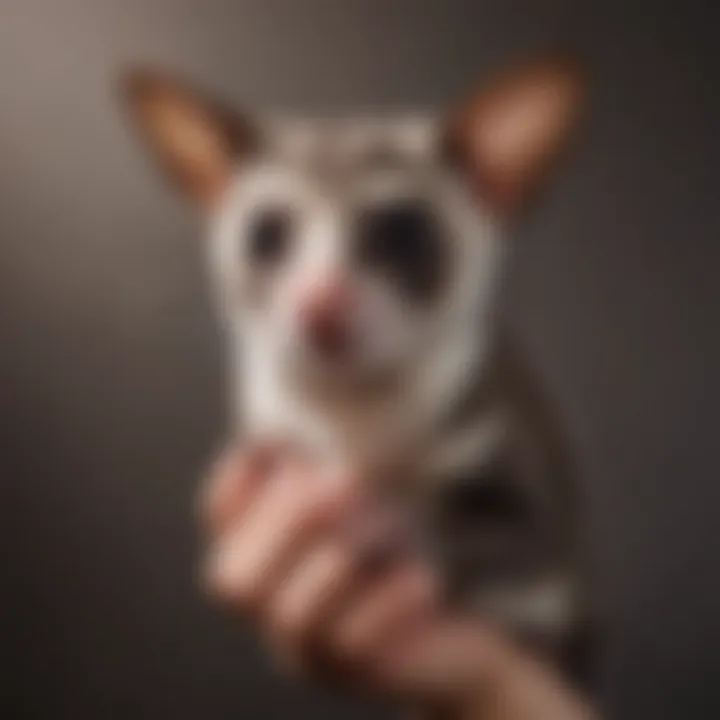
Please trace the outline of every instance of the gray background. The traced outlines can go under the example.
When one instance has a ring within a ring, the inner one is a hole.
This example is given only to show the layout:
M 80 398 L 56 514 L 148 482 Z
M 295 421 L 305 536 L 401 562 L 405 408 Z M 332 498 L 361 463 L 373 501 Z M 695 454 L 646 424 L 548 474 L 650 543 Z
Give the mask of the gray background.
M 620 718 L 711 718 L 720 714 L 720 662 L 717 422 L 718 388 L 718 107 L 716 34 L 707 3 L 552 0 L 419 1 L 280 0 L 1 0 L 0 5 L 0 427 L 2 438 L 3 649 L 11 658 L 1 686 L 15 718 L 149 718 L 332 717 L 337 710 L 362 718 L 345 700 L 282 684 L 271 675 L 247 630 L 213 612 L 195 588 L 196 533 L 191 503 L 199 474 L 223 428 L 221 348 L 208 303 L 194 218 L 155 180 L 122 123 L 110 88 L 113 71 L 127 60 L 147 59 L 184 71 L 247 105 L 304 110 L 442 106 L 503 60 L 555 41 L 574 44 L 587 55 L 596 73 L 595 109 L 588 137 L 540 209 L 519 233 L 506 291 L 511 312 L 579 433 L 591 472 L 587 487 L 600 572 L 612 622 L 604 679 L 608 716 Z

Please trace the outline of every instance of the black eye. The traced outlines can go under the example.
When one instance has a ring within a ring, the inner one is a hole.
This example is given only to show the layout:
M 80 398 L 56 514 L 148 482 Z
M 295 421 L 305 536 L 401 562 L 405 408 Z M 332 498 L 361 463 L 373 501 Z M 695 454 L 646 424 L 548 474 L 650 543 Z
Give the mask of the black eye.
M 437 220 L 430 206 L 421 200 L 412 199 L 399 201 L 363 210 L 358 217 L 358 255 L 361 262 L 390 276 L 414 297 L 425 298 L 434 294 L 442 277 L 444 254 Z
M 261 210 L 254 218 L 250 224 L 248 240 L 248 252 L 252 261 L 262 264 L 273 264 L 280 260 L 285 253 L 289 244 L 292 227 L 292 220 L 288 212 L 279 208 Z

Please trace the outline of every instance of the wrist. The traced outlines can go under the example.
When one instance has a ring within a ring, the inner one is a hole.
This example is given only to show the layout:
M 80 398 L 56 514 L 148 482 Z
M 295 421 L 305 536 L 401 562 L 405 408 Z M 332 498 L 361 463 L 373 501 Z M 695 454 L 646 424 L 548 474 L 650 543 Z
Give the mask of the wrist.
M 468 677 L 464 692 L 459 698 L 458 711 L 454 716 L 460 720 L 474 720 L 479 717 L 485 720 L 596 720 L 596 716 L 588 702 L 571 687 L 553 667 L 523 650 L 510 638 L 492 630 L 477 629 L 473 639 L 476 672 Z
M 448 666 L 452 679 L 448 681 L 445 687 L 445 706 L 454 709 L 449 715 L 453 717 L 466 717 L 466 708 L 482 708 L 492 703 L 502 688 L 506 687 L 513 679 L 516 651 L 510 640 L 497 630 L 480 622 L 475 618 L 463 619 L 454 622 L 452 632 L 455 637 L 452 650 L 453 660 Z

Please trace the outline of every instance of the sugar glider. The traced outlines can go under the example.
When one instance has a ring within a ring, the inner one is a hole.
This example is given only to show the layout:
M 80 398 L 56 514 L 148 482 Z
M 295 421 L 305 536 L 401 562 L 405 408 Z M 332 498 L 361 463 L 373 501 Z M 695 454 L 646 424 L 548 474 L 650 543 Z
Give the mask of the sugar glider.
M 361 467 L 382 491 L 390 491 L 415 513 L 446 577 L 453 600 L 480 612 L 566 663 L 575 660 L 590 618 L 575 465 L 552 408 L 504 329 L 496 299 L 512 223 L 535 197 L 578 125 L 586 95 L 583 77 L 573 62 L 553 54 L 521 63 L 492 78 L 465 102 L 443 114 L 310 119 L 255 116 L 240 112 L 168 73 L 145 68 L 128 71 L 124 85 L 131 119 L 160 168 L 205 217 L 209 233 L 205 245 L 217 306 L 226 332 L 233 408 L 239 426 L 252 435 L 281 434 Z

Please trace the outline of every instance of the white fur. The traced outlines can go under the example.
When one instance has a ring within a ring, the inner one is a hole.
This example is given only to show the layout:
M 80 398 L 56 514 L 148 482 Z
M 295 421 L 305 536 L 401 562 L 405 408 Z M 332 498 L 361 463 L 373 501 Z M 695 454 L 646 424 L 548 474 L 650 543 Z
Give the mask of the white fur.
M 242 170 L 230 189 L 211 228 L 211 265 L 219 300 L 230 338 L 232 381 L 236 388 L 236 406 L 245 427 L 255 433 L 289 433 L 329 452 L 339 452 L 369 466 L 399 461 L 412 448 L 432 446 L 432 431 L 439 417 L 463 390 L 470 373 L 481 369 L 491 331 L 492 305 L 502 257 L 502 244 L 495 226 L 462 184 L 436 164 L 429 162 L 410 178 L 389 174 L 382 177 L 361 178 L 333 194 L 285 168 L 264 164 Z M 353 325 L 363 339 L 364 362 L 370 365 L 402 361 L 406 380 L 390 394 L 367 400 L 354 395 L 330 401 L 306 388 L 298 388 L 287 381 L 284 365 L 288 356 L 302 354 L 294 312 L 304 285 L 323 274 L 343 267 L 343 206 L 371 196 L 397 194 L 419 186 L 433 200 L 452 237 L 455 273 L 443 301 L 430 315 L 417 314 L 369 278 L 361 281 L 359 291 L 361 299 Z M 237 291 L 247 280 L 238 230 L 252 208 L 262 201 L 279 197 L 293 201 L 303 218 L 303 239 L 292 251 L 299 254 L 279 283 L 272 310 L 258 317 L 237 302 Z M 433 125 L 425 119 L 357 123 L 351 141 L 360 145 L 388 135 L 421 158 L 433 157 Z M 304 153 L 313 142 L 312 127 L 295 124 L 282 142 L 295 144 L 294 151 Z M 462 440 L 454 450 L 438 448 L 441 463 L 466 461 L 468 452 L 477 453 L 479 449 Z
M 486 415 L 484 414 L 475 422 L 470 424 L 447 438 L 441 438 L 433 448 L 428 461 L 428 476 L 433 477 L 446 477 L 459 470 L 470 470 L 481 468 L 486 460 L 492 456 L 493 450 L 502 443 L 507 431 L 507 420 L 499 410 Z
M 531 581 L 521 581 L 512 584 L 484 586 L 474 596 L 474 607 L 479 611 L 490 615 L 514 627 L 529 631 L 545 633 L 550 636 L 558 635 L 567 630 L 575 619 L 573 612 L 575 606 L 573 586 L 569 579 L 559 576 L 549 576 Z

